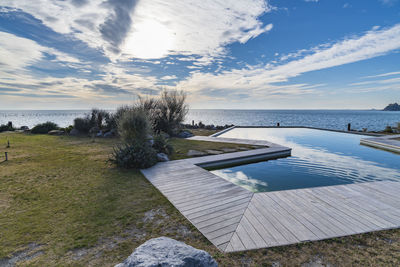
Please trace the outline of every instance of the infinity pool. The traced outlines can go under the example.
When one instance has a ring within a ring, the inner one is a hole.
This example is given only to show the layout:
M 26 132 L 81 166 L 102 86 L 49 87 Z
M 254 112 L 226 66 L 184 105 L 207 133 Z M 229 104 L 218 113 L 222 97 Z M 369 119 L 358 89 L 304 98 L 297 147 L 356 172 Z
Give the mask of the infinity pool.
M 383 180 L 395 180 L 400 181 L 400 155 L 360 145 L 360 138 L 368 138 L 368 136 L 301 128 L 236 128 L 221 135 L 219 137 L 265 140 L 292 148 L 292 156 L 290 157 L 211 171 L 213 173 L 236 184 L 255 192 L 261 192 L 305 188 Z

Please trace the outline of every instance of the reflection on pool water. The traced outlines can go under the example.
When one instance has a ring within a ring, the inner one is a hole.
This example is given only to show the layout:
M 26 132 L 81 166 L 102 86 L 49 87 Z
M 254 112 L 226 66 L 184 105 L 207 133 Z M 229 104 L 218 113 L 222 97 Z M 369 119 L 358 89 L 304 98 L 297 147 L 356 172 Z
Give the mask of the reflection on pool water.
M 301 128 L 236 128 L 221 135 L 219 137 L 265 140 L 292 148 L 292 156 L 284 158 L 212 171 L 213 173 L 254 192 L 262 192 L 304 188 L 383 180 L 391 180 L 400 181 L 400 155 L 360 145 L 360 139 L 369 137 L 367 136 Z

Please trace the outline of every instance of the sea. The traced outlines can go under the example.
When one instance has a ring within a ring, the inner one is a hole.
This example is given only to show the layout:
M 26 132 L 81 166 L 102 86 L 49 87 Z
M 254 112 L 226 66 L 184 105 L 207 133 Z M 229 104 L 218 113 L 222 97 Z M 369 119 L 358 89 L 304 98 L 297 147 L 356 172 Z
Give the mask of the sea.
M 233 110 L 211 109 L 191 109 L 188 114 L 186 119 L 186 123 L 196 123 L 201 122 L 208 125 L 220 125 L 259 126 L 272 126 L 278 123 L 282 126 L 305 126 L 341 130 L 347 129 L 347 124 L 351 123 L 352 129 L 361 130 L 365 128 L 370 131 L 378 131 L 382 130 L 387 126 L 396 126 L 400 121 L 400 112 L 369 110 Z M 24 126 L 32 127 L 37 124 L 49 121 L 55 122 L 61 127 L 65 127 L 73 124 L 73 120 L 77 117 L 82 117 L 90 111 L 88 110 L 0 110 L 0 124 L 5 124 L 10 121 L 17 127 Z

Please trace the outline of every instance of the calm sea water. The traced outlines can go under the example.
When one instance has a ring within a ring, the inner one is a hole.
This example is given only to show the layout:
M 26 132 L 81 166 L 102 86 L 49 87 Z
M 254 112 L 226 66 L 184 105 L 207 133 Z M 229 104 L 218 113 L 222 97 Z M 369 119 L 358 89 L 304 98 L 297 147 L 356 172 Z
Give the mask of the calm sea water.
M 187 119 L 187 123 L 191 123 L 193 119 L 197 123 L 201 121 L 206 124 L 222 125 L 229 124 L 249 126 L 264 126 L 275 125 L 278 121 L 283 126 L 308 126 L 335 129 L 346 129 L 347 123 L 351 123 L 353 129 L 383 130 L 387 125 L 394 126 L 400 121 L 400 112 L 388 112 L 368 110 L 202 110 L 198 109 L 189 111 Z M 25 125 L 31 127 L 38 123 L 49 121 L 56 122 L 59 126 L 64 127 L 72 124 L 74 119 L 79 116 L 83 116 L 89 110 L 48 110 L 0 111 L 0 125 L 11 121 L 17 126 L 21 126 Z

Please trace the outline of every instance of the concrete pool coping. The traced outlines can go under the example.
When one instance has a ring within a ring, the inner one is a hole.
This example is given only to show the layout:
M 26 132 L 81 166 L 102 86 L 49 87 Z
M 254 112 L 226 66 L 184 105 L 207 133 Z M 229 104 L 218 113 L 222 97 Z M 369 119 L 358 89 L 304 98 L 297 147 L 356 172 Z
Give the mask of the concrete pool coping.
M 294 244 L 302 242 L 319 240 L 400 227 L 400 201 L 397 197 L 400 193 L 400 183 L 390 181 L 353 184 L 259 193 L 253 193 L 205 170 L 204 166 L 224 164 L 228 162 L 243 162 L 264 156 L 272 158 L 290 155 L 290 148 L 264 141 L 197 136 L 189 139 L 214 142 L 227 142 L 267 146 L 267 148 L 159 163 L 151 168 L 141 171 L 144 175 L 207 239 L 223 252 L 231 252 Z
M 360 140 L 360 144 L 386 150 L 397 153 L 400 153 L 400 140 L 394 140 L 400 138 L 400 135 L 387 135 L 385 136 L 378 137 L 372 138 L 365 138 Z

